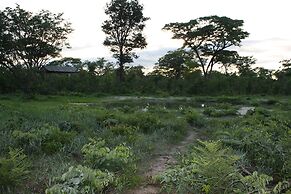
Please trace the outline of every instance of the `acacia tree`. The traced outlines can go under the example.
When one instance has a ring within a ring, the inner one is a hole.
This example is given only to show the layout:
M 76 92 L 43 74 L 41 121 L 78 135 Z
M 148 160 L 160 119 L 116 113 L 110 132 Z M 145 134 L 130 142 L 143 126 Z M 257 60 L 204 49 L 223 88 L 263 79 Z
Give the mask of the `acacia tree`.
M 109 17 L 109 19 L 105 21 L 102 26 L 103 31 L 107 36 L 103 44 L 110 47 L 111 52 L 113 52 L 113 57 L 117 59 L 119 68 L 118 67 L 117 73 L 120 81 L 124 81 L 124 65 L 127 63 L 133 62 L 133 59 L 138 57 L 133 50 L 137 48 L 145 48 L 147 44 L 145 38 L 142 33 L 145 26 L 145 23 L 149 18 L 143 16 L 143 6 L 139 4 L 138 0 L 112 0 L 106 7 L 105 12 Z
M 189 72 L 195 67 L 196 63 L 191 60 L 191 55 L 190 57 L 189 53 L 182 49 L 179 49 L 174 51 L 170 51 L 165 55 L 159 59 L 156 67 L 155 68 L 157 73 L 170 77 L 174 77 L 176 79 L 182 78 L 183 77 L 185 73 Z
M 21 9 L 18 4 L 15 9 L 7 7 L 2 11 L 0 11 L 0 66 L 13 71 L 18 68 L 33 69 L 39 69 L 52 58 L 59 56 L 62 49 L 65 46 L 69 47 L 67 40 L 68 34 L 72 32 L 71 24 L 67 22 L 62 18 L 62 14 L 54 14 L 48 11 L 43 10 L 35 14 L 31 12 Z
M 202 70 L 205 77 L 211 74 L 214 65 L 220 61 L 218 59 L 221 54 L 222 56 L 224 51 L 231 47 L 236 46 L 240 46 L 241 40 L 247 37 L 250 34 L 242 29 L 243 24 L 243 20 L 234 20 L 227 17 L 211 16 L 206 17 L 201 17 L 197 19 L 184 23 L 174 23 L 166 24 L 163 29 L 166 30 L 170 30 L 174 34 L 172 39 L 181 39 L 184 41 L 183 48 L 188 48 L 192 51 Z

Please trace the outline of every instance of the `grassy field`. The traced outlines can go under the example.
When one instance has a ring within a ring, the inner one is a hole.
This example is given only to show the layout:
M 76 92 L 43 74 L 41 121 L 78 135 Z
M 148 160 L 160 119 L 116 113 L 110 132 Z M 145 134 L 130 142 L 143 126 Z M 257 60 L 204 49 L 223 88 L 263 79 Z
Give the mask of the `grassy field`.
M 166 98 L 144 97 L 111 97 L 77 96 L 38 96 L 30 97 L 1 95 L 0 103 L 0 193 L 124 193 L 141 185 L 153 185 L 163 192 L 176 193 L 288 193 L 290 187 L 291 165 L 291 97 L 251 96 L 227 97 L 223 96 L 215 97 L 170 97 Z M 145 176 L 155 158 L 176 146 L 180 145 L 191 132 L 195 132 L 195 136 L 187 142 L 187 146 L 181 154 L 177 155 L 175 163 L 168 165 L 166 170 L 150 178 Z M 250 107 L 246 115 L 238 115 L 238 109 Z

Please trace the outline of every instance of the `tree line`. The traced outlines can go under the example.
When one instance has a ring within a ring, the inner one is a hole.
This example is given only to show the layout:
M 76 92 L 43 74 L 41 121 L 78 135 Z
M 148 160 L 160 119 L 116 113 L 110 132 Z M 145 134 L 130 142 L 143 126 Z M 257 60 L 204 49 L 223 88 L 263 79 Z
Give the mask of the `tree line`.
M 281 60 L 281 68 L 275 71 L 262 68 L 252 68 L 257 61 L 251 56 L 241 56 L 233 48 L 241 46 L 241 41 L 250 35 L 243 28 L 243 20 L 232 19 L 227 17 L 213 16 L 201 17 L 185 22 L 168 23 L 162 28 L 173 33 L 173 39 L 179 39 L 183 41 L 181 48 L 169 52 L 160 58 L 154 66 L 154 70 L 145 74 L 142 66 L 134 66 L 130 65 L 137 58 L 136 49 L 144 49 L 147 45 L 146 39 L 143 33 L 146 21 L 151 18 L 143 16 L 143 6 L 136 0 L 113 0 L 106 5 L 105 12 L 109 18 L 103 22 L 101 27 L 106 36 L 103 44 L 109 48 L 117 62 L 113 63 L 102 58 L 92 61 L 83 61 L 78 58 L 63 58 L 54 60 L 61 57 L 60 53 L 64 47 L 70 48 L 68 36 L 73 30 L 70 23 L 63 19 L 63 14 L 55 14 L 45 10 L 35 13 L 23 9 L 18 5 L 14 8 L 8 7 L 0 11 L 0 93 L 19 92 L 49 94 L 68 92 L 96 93 L 117 94 L 148 94 L 177 95 L 250 94 L 291 94 L 291 60 Z M 43 66 L 73 66 L 80 72 L 72 75 L 56 74 L 47 74 L 42 71 Z

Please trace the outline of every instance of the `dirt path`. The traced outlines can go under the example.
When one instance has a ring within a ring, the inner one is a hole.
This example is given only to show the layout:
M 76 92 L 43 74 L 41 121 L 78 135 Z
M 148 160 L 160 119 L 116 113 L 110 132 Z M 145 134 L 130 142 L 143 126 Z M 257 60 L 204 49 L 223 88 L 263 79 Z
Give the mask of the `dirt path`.
M 194 142 L 197 138 L 198 136 L 196 131 L 190 130 L 188 133 L 186 138 L 181 142 L 177 145 L 169 149 L 171 150 L 165 150 L 165 152 L 152 161 L 148 170 L 144 173 L 144 177 L 148 180 L 146 184 L 139 187 L 126 192 L 128 194 L 155 194 L 159 193 L 160 187 L 156 185 L 150 183 L 152 179 L 152 177 L 166 170 L 169 166 L 174 164 L 177 162 L 174 156 L 178 153 L 183 153 L 185 152 L 188 145 Z

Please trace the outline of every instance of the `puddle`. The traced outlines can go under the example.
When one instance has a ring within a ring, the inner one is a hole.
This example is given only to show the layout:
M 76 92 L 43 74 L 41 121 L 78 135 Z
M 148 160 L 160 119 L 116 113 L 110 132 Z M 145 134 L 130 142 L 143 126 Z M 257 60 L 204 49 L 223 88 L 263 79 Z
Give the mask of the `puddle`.
M 255 107 L 241 107 L 237 112 L 238 114 L 242 116 L 246 115 L 248 111 L 254 111 L 255 109 Z

